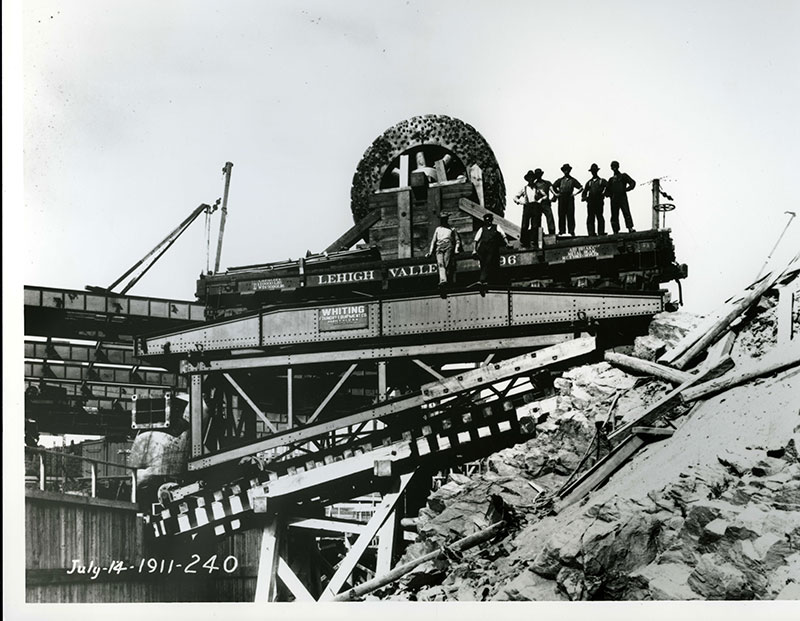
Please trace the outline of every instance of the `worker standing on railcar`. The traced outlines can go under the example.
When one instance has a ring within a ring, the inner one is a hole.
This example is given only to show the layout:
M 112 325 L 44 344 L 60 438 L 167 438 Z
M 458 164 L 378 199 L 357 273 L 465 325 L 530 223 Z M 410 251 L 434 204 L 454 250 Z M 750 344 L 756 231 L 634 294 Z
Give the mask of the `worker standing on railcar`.
M 531 237 L 533 236 L 535 246 L 538 245 L 538 230 L 541 225 L 541 214 L 536 196 L 537 190 L 535 185 L 536 179 L 533 171 L 529 170 L 525 175 L 524 180 L 528 183 L 515 195 L 514 202 L 522 206 L 523 210 L 522 215 L 520 237 L 520 244 L 523 248 L 531 246 Z
M 575 194 L 582 190 L 582 184 L 570 175 L 572 168 L 568 163 L 562 166 L 561 171 L 565 174 L 553 183 L 553 189 L 558 199 L 558 231 L 559 235 L 564 235 L 568 232 L 571 236 L 575 237 L 575 222 L 574 213 L 575 209 L 574 198 Z
M 634 232 L 635 230 L 628 203 L 627 193 L 635 187 L 636 183 L 627 173 L 621 173 L 619 170 L 619 162 L 613 160 L 610 165 L 613 172 L 612 176 L 607 180 L 606 196 L 610 197 L 611 217 L 611 225 L 613 233 L 618 233 L 620 228 L 619 223 L 619 214 L 622 210 L 625 224 L 629 232 Z
M 449 220 L 448 215 L 444 214 L 440 216 L 440 225 L 435 228 L 428 255 L 430 257 L 436 256 L 439 278 L 439 287 L 443 287 L 448 284 L 455 283 L 455 254 L 461 251 L 461 242 L 457 232 L 449 226 Z
M 496 283 L 498 279 L 500 262 L 500 249 L 506 247 L 507 243 L 506 236 L 495 226 L 493 214 L 488 213 L 483 216 L 483 225 L 477 232 L 475 236 L 475 248 L 474 253 L 479 258 L 480 270 L 479 285 L 484 286 L 491 283 Z
M 605 222 L 603 213 L 604 207 L 604 199 L 607 183 L 605 179 L 601 178 L 598 174 L 599 168 L 595 162 L 588 168 L 592 176 L 586 183 L 582 192 L 581 200 L 587 202 L 587 231 L 589 236 L 605 235 Z

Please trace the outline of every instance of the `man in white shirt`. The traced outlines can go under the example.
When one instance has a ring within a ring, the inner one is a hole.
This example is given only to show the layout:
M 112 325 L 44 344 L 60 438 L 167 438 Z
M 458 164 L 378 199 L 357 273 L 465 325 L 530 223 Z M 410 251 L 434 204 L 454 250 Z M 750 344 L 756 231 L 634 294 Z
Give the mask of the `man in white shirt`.
M 437 262 L 439 277 L 439 286 L 442 287 L 449 283 L 455 283 L 455 253 L 461 251 L 461 241 L 456 231 L 449 227 L 448 216 L 444 214 L 440 216 L 440 225 L 435 229 L 428 254 L 429 258 L 435 255 Z
M 531 246 L 531 236 L 533 235 L 534 241 L 534 245 L 538 245 L 538 231 L 541 221 L 541 215 L 536 195 L 537 188 L 535 184 L 536 178 L 533 171 L 529 170 L 524 177 L 526 184 L 514 197 L 514 202 L 523 207 L 520 238 L 520 245 L 522 248 Z

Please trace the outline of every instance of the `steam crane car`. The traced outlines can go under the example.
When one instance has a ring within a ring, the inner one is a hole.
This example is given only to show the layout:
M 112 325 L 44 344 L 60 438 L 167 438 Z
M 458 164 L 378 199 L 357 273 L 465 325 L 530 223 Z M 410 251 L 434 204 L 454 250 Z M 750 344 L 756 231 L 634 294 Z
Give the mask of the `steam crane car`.
M 515 241 L 501 254 L 501 282 L 484 289 L 474 288 L 479 265 L 472 255 L 474 233 L 489 212 L 511 240 L 519 240 L 519 228 L 504 217 L 507 189 L 491 148 L 474 128 L 456 119 L 431 115 L 408 119 L 382 133 L 365 152 L 353 178 L 351 204 L 355 225 L 321 252 L 295 260 L 238 267 L 199 278 L 196 295 L 206 306 L 207 323 L 140 337 L 136 342 L 137 355 L 161 365 L 176 366 L 189 378 L 189 399 L 139 400 L 135 421 L 140 430 L 133 453 L 161 487 L 160 499 L 146 518 L 151 533 L 160 537 L 209 531 L 220 537 L 247 526 L 247 520 L 267 506 L 287 511 L 334 502 L 381 488 L 382 469 L 403 474 L 425 463 L 451 465 L 520 440 L 527 428 L 515 411 L 563 364 L 593 356 L 599 339 L 627 338 L 646 329 L 651 316 L 669 307 L 669 297 L 660 284 L 685 277 L 687 268 L 677 264 L 669 230 L 566 239 L 544 236 L 538 249 L 520 248 Z M 427 256 L 431 235 L 443 214 L 459 235 L 464 249 L 457 257 L 456 283 L 439 292 L 436 264 Z

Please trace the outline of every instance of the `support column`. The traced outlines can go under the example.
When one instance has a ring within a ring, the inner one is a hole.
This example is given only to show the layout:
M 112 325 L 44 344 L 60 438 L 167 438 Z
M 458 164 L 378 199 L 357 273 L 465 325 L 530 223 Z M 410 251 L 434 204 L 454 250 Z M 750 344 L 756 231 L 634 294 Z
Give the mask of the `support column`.
M 378 401 L 381 402 L 386 401 L 388 389 L 387 382 L 387 363 L 384 359 L 377 362 L 378 382 Z
M 266 521 L 263 527 L 255 596 L 255 602 L 274 602 L 277 591 L 278 569 L 280 561 L 279 549 L 281 524 L 278 515 L 271 514 L 266 517 Z
M 293 426 L 293 369 L 290 365 L 287 369 L 287 407 L 288 427 L 290 430 Z
M 202 385 L 202 374 L 191 374 L 190 399 L 190 425 L 191 453 L 192 457 L 197 457 L 201 456 L 203 451 L 202 444 L 203 408 Z
M 654 231 L 659 229 L 659 211 L 656 209 L 660 202 L 660 179 L 652 179 L 652 222 L 651 227 Z
M 391 570 L 397 524 L 398 524 L 398 509 L 395 509 L 389 516 L 384 524 L 378 532 L 378 545 L 375 575 L 380 576 L 386 574 Z
M 410 258 L 412 255 L 412 244 L 413 240 L 412 231 L 412 193 L 410 189 L 408 190 L 400 190 L 397 194 L 397 246 L 398 258 Z
M 365 527 L 362 533 L 339 565 L 337 570 L 323 591 L 319 601 L 331 601 L 341 589 L 370 543 L 384 524 L 391 513 L 393 513 L 409 482 L 414 472 L 400 475 L 398 491 L 386 495 Z

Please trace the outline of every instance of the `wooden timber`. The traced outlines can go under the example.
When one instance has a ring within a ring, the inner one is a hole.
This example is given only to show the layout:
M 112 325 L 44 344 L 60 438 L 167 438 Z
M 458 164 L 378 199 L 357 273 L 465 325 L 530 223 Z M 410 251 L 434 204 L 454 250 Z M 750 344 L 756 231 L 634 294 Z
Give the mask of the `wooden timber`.
M 603 483 L 626 461 L 642 446 L 647 442 L 641 435 L 628 435 L 614 450 L 596 464 L 572 486 L 568 495 L 556 504 L 555 509 L 557 513 L 578 501 Z
M 753 289 L 745 294 L 743 298 L 732 305 L 713 325 L 700 335 L 696 342 L 671 363 L 675 368 L 682 369 L 687 367 L 691 361 L 718 339 L 729 327 L 732 323 L 765 293 L 778 280 L 779 275 L 771 273 L 753 285 Z
M 648 375 L 652 375 L 660 379 L 676 384 L 681 384 L 693 378 L 691 374 L 649 361 L 619 353 L 607 351 L 604 356 L 605 360 L 615 366 L 628 370 Z
M 363 237 L 369 229 L 381 219 L 381 213 L 379 209 L 373 210 L 326 248 L 324 252 L 333 252 L 348 249 Z
M 459 209 L 481 221 L 484 215 L 491 212 L 480 205 L 473 202 L 466 198 L 462 198 L 459 202 Z M 493 213 L 495 223 L 508 236 L 514 239 L 520 239 L 520 227 L 503 217 Z
M 767 360 L 763 360 L 755 367 L 735 373 L 730 373 L 721 377 L 696 385 L 684 391 L 681 396 L 683 401 L 688 402 L 711 396 L 719 392 L 732 388 L 750 380 L 781 371 L 800 365 L 800 352 L 796 352 L 793 356 L 787 357 L 783 355 L 773 357 Z
M 730 367 L 733 363 L 729 356 L 714 365 L 705 368 L 692 378 L 675 388 L 660 399 L 635 420 L 630 422 L 616 430 L 608 436 L 613 445 L 617 445 L 626 440 L 632 433 L 632 428 L 651 425 L 678 405 L 682 403 L 681 393 L 715 373 L 721 368 Z

